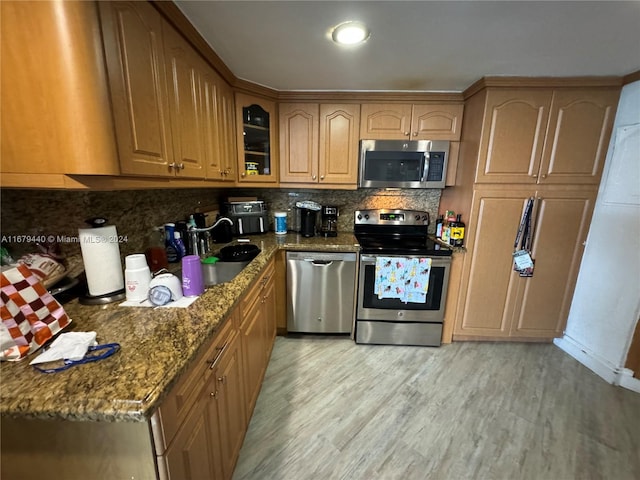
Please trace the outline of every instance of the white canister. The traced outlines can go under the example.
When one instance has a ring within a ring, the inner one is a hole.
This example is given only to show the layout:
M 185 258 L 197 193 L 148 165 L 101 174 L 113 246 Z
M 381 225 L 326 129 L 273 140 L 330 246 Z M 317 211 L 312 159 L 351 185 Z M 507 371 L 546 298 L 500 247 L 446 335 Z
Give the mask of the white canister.
M 147 298 L 151 279 L 151 275 L 150 270 L 146 262 L 146 258 L 144 254 L 135 254 L 125 257 L 125 281 L 126 299 L 129 301 L 142 301 Z
M 275 212 L 275 233 L 279 235 L 286 234 L 287 232 L 287 212 Z

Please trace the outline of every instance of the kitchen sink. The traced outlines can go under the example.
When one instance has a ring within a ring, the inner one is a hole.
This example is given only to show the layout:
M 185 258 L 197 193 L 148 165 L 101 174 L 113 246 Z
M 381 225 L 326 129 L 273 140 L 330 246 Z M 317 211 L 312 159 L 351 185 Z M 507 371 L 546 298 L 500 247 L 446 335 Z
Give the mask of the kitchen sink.
M 206 286 L 210 286 L 231 281 L 261 252 L 260 248 L 252 244 L 238 244 L 224 247 L 218 252 L 211 256 L 219 259 L 214 263 L 208 263 L 206 258 L 202 261 L 203 278 Z

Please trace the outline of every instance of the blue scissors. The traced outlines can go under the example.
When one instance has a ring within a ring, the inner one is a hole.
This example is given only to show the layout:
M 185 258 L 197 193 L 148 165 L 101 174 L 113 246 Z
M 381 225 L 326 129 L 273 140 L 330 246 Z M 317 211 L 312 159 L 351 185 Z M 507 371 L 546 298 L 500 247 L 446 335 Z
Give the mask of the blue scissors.
M 54 373 L 66 370 L 76 365 L 85 364 L 98 361 L 110 357 L 120 350 L 120 344 L 116 343 L 108 343 L 106 344 L 98 345 L 89 347 L 86 355 L 81 360 L 74 360 L 64 359 L 64 365 L 59 367 L 51 368 L 43 368 L 33 365 L 35 369 L 43 373 Z

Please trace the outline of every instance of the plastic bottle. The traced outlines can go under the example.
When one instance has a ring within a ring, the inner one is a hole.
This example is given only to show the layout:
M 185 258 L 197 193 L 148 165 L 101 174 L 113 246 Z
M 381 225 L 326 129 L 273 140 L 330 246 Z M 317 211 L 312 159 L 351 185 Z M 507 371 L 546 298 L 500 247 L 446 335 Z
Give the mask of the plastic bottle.
M 465 224 L 461 220 L 461 214 L 458 214 L 454 223 L 450 228 L 450 245 L 458 247 L 462 247 L 464 242 L 465 232 Z
M 181 236 L 180 232 L 176 231 L 174 233 L 174 241 L 175 245 L 179 252 L 180 256 L 180 258 L 182 258 L 187 255 L 186 248 L 186 247 L 181 237 Z
M 437 239 L 441 239 L 442 237 L 442 233 L 444 221 L 444 217 L 443 215 L 439 215 L 436 221 L 436 228 L 435 235 Z
M 180 261 L 180 252 L 178 248 L 175 243 L 175 224 L 171 223 L 164 224 L 165 234 L 165 247 L 168 263 L 176 263 Z

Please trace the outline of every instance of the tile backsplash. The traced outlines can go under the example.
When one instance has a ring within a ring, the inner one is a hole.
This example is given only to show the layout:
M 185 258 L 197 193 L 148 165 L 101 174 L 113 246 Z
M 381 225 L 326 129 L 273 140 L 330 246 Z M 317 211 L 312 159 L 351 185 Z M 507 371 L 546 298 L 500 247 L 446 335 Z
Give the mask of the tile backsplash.
M 357 190 L 251 189 L 176 189 L 97 192 L 4 189 L 0 192 L 0 209 L 3 246 L 7 246 L 14 257 L 37 250 L 33 243 L 6 240 L 15 240 L 15 236 L 52 236 L 62 239 L 61 247 L 71 268 L 82 264 L 79 244 L 63 239 L 77 237 L 79 228 L 86 227 L 85 220 L 94 217 L 104 217 L 117 228 L 118 234 L 124 241 L 120 245 L 121 256 L 144 251 L 148 237 L 154 226 L 187 218 L 190 213 L 220 204 L 227 196 L 254 196 L 266 202 L 272 218 L 275 211 L 285 211 L 293 221 L 295 202 L 303 200 L 312 200 L 322 205 L 338 206 L 340 210 L 338 229 L 343 232 L 353 232 L 354 211 L 363 208 L 400 208 L 426 210 L 432 214 L 431 232 L 439 204 L 441 191 L 436 189 L 396 190 L 363 189 Z

